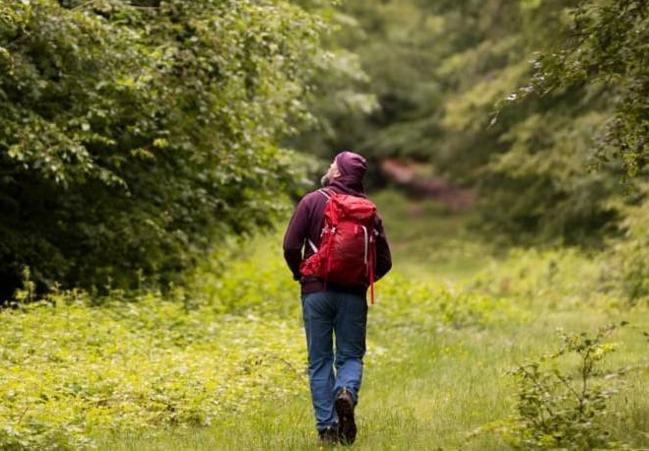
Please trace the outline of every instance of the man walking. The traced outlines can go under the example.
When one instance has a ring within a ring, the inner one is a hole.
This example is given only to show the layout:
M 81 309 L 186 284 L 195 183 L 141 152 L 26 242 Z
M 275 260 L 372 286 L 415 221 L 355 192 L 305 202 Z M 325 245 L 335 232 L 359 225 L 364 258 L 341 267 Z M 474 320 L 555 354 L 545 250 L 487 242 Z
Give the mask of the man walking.
M 298 204 L 288 226 L 284 239 L 284 256 L 293 276 L 301 285 L 303 314 L 308 352 L 310 388 L 319 436 L 323 443 L 353 443 L 356 436 L 354 410 L 361 385 L 366 336 L 367 308 L 366 293 L 369 284 L 385 275 L 391 269 L 391 256 L 380 218 L 373 215 L 373 230 L 365 231 L 365 261 L 373 268 L 368 268 L 369 279 L 351 284 L 340 284 L 314 276 L 305 277 L 300 270 L 301 264 L 317 253 L 324 232 L 335 233 L 331 228 L 323 231 L 327 203 L 337 195 L 349 195 L 366 200 L 363 184 L 363 178 L 367 169 L 367 162 L 362 156 L 352 152 L 346 151 L 338 154 L 321 181 L 324 189 L 306 194 Z M 367 242 L 368 236 L 375 247 L 373 251 L 375 258 L 367 259 L 368 249 Z M 335 358 L 332 336 L 335 335 Z

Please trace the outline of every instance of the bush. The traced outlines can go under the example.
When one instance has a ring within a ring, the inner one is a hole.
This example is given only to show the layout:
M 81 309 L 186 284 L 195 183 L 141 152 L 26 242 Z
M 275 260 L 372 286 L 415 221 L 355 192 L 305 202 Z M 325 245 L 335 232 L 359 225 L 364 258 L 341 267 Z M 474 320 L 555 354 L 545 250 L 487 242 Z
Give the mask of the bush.
M 475 276 L 469 286 L 475 290 L 499 297 L 513 298 L 522 303 L 542 303 L 545 307 L 562 309 L 571 308 L 575 305 L 585 305 L 599 303 L 605 305 L 614 301 L 615 297 L 608 292 L 604 283 L 607 274 L 600 261 L 594 259 L 584 252 L 575 248 L 559 248 L 542 250 L 514 248 L 509 249 L 505 261 L 494 261 L 485 269 Z
M 299 328 L 287 327 L 286 321 L 267 314 L 262 318 L 252 315 L 236 316 L 220 314 L 209 308 L 187 311 L 180 302 L 170 302 L 153 293 L 141 295 L 137 302 L 124 302 L 116 292 L 99 307 L 88 307 L 92 301 L 84 292 L 74 291 L 49 296 L 46 302 L 35 303 L 0 313 L 0 357 L 4 363 L 0 372 L 0 449 L 78 449 L 92 444 L 92 431 L 152 431 L 157 428 L 207 425 L 219 416 L 236 414 L 259 400 L 296 393 L 294 386 L 307 388 L 303 366 L 305 354 Z
M 506 299 L 475 291 L 451 287 L 440 283 L 414 282 L 398 275 L 390 275 L 385 282 L 380 282 L 376 290 L 378 311 L 373 320 L 384 330 L 395 327 L 403 327 L 418 330 L 433 330 L 443 328 L 458 328 L 474 326 L 480 327 L 490 324 L 507 322 L 513 318 L 523 315 L 522 311 L 516 308 Z
M 29 266 L 39 289 L 50 288 L 58 281 L 66 287 L 134 287 L 138 282 L 138 269 L 151 282 L 169 283 L 227 233 L 242 233 L 269 224 L 280 206 L 276 199 L 300 178 L 293 170 L 291 153 L 278 147 L 277 142 L 307 115 L 302 99 L 318 52 L 318 37 L 325 24 L 316 16 L 286 1 L 251 2 L 246 0 L 138 2 L 128 1 L 35 0 L 0 4 L 0 175 L 0 299 L 9 297 L 20 282 L 22 267 Z
M 609 399 L 616 394 L 621 383 L 619 378 L 626 370 L 606 371 L 601 361 L 616 348 L 614 344 L 606 342 L 606 338 L 617 328 L 614 324 L 600 329 L 593 337 L 583 333 L 574 335 L 566 334 L 562 335 L 563 345 L 558 352 L 518 366 L 512 372 L 518 382 L 517 415 L 509 420 L 493 423 L 482 428 L 478 431 L 495 430 L 516 449 L 570 449 L 579 450 L 602 449 L 618 449 L 621 445 L 613 440 L 605 419 L 613 413 L 609 407 Z M 561 366 L 560 358 L 574 357 L 577 361 L 576 366 L 565 370 L 565 360 Z

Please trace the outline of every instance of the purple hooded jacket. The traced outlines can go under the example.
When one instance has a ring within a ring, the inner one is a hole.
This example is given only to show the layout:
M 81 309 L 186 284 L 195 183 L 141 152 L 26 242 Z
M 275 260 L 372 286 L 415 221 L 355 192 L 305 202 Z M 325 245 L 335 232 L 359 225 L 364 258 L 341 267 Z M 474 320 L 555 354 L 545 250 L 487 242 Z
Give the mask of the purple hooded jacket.
M 300 275 L 299 268 L 302 261 L 313 254 L 313 250 L 306 244 L 308 238 L 319 248 L 320 236 L 324 223 L 324 211 L 327 200 L 321 193 L 314 191 L 305 195 L 300 201 L 296 207 L 285 234 L 283 247 L 285 260 L 293 274 L 294 279 L 300 281 L 303 295 L 324 290 L 324 283 L 319 278 L 305 278 Z M 342 152 L 335 158 L 338 168 L 342 175 L 329 183 L 327 189 L 340 193 L 366 198 L 362 181 L 366 168 L 365 159 L 359 155 L 351 152 Z M 378 232 L 376 243 L 377 256 L 375 273 L 377 281 L 391 269 L 391 256 L 381 219 L 377 216 L 375 227 Z M 339 287 L 329 282 L 326 289 L 350 292 L 357 294 L 366 295 L 367 286 L 349 287 Z

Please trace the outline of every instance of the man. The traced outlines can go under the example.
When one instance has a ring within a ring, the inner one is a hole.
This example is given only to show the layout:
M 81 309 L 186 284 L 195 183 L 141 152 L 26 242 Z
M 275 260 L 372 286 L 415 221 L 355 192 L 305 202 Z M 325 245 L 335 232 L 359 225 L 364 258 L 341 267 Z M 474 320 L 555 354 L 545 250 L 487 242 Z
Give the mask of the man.
M 349 445 L 354 442 L 356 435 L 354 413 L 362 378 L 363 362 L 366 346 L 367 303 L 366 298 L 367 284 L 356 286 L 339 286 L 313 277 L 305 278 L 300 273 L 300 263 L 315 253 L 311 246 L 305 244 L 310 240 L 318 249 L 323 226 L 324 213 L 328 198 L 322 192 L 314 191 L 304 196 L 297 206 L 288 226 L 284 239 L 284 256 L 295 280 L 300 280 L 301 287 L 303 314 L 307 341 L 310 387 L 318 432 L 321 442 L 333 444 L 339 441 Z M 337 155 L 321 182 L 327 191 L 365 198 L 363 178 L 368 166 L 364 157 L 353 152 L 345 151 Z M 374 227 L 376 231 L 376 260 L 375 273 L 377 281 L 391 269 L 391 255 L 381 222 L 377 215 Z M 332 337 L 335 333 L 335 360 Z

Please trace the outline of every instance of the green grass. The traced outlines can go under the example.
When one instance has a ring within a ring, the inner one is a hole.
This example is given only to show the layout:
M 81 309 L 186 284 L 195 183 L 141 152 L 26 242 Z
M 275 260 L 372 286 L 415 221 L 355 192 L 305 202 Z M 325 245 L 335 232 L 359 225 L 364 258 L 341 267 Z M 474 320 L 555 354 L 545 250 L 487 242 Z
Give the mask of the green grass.
M 25 312 L 3 314 L 3 349 L 15 362 L 15 368 L 31 386 L 20 386 L 20 378 L 11 379 L 16 387 L 35 391 L 35 396 L 51 396 L 50 412 L 34 398 L 31 410 L 29 401 L 0 406 L 0 414 L 27 437 L 31 437 L 25 427 L 39 420 L 65 436 L 65 427 L 78 428 L 77 436 L 91 438 L 99 449 L 116 450 L 301 450 L 318 449 L 305 372 L 305 351 L 297 288 L 288 276 L 278 251 L 280 236 L 276 233 L 241 248 L 224 277 L 215 277 L 208 263 L 196 273 L 194 292 L 177 293 L 176 308 L 155 295 L 134 306 L 119 304 L 90 308 L 82 303 L 54 310 L 38 307 Z M 592 332 L 610 322 L 630 321 L 611 338 L 619 348 L 605 360 L 606 367 L 636 366 L 624 378 L 625 384 L 611 402 L 612 413 L 605 419 L 615 437 L 638 448 L 649 448 L 649 377 L 647 355 L 649 344 L 641 331 L 649 331 L 649 311 L 642 304 L 631 309 L 614 293 L 601 289 L 601 264 L 595 259 L 573 250 L 528 251 L 512 250 L 505 259 L 462 229 L 466 217 L 449 215 L 435 205 L 410 204 L 393 192 L 376 196 L 394 249 L 394 273 L 377 284 L 377 304 L 370 308 L 367 357 L 361 399 L 357 410 L 359 437 L 352 449 L 367 450 L 445 449 L 498 450 L 509 447 L 502 436 L 490 432 L 471 436 L 480 426 L 514 416 L 517 386 L 508 371 L 520 363 L 557 350 L 561 343 L 556 330 Z M 129 382 L 132 389 L 116 386 L 101 394 L 111 410 L 93 420 L 86 417 L 95 404 L 92 383 L 75 394 L 56 390 L 103 371 L 116 383 Z M 59 360 L 38 358 L 23 343 L 60 348 Z M 52 390 L 72 412 L 67 418 L 57 411 Z M 112 365 L 98 350 L 111 343 Z M 23 331 L 20 340 L 9 340 L 11 329 Z M 51 390 L 35 381 L 42 373 Z M 0 367 L 0 379 L 12 375 Z M 118 405 L 120 396 L 133 405 Z M 191 313 L 184 313 L 182 305 L 191 305 Z M 560 365 L 570 370 L 570 359 Z M 6 383 L 0 394 L 7 399 Z M 56 434 L 44 437 L 55 443 Z
M 502 326 L 496 330 L 476 329 L 431 334 L 425 337 L 413 338 L 406 350 L 407 357 L 398 362 L 383 363 L 369 361 L 366 368 L 362 399 L 357 410 L 360 432 L 358 440 L 353 449 L 365 450 L 448 449 L 502 449 L 507 447 L 497 436 L 486 434 L 468 439 L 467 434 L 483 424 L 512 415 L 515 386 L 505 372 L 531 355 L 555 349 L 559 340 L 552 337 L 551 329 L 558 325 L 570 330 L 590 330 L 595 326 L 615 319 L 605 314 L 585 316 L 581 314 L 564 312 L 523 325 Z M 248 449 L 271 450 L 294 449 L 317 449 L 308 394 L 300 387 L 295 387 L 296 396 L 288 399 L 272 400 L 245 414 L 219 422 L 209 429 L 192 430 L 184 433 L 176 431 L 164 433 L 153 440 L 140 437 L 118 437 L 106 442 L 106 448 L 130 450 L 149 449 Z M 632 375 L 625 397 L 615 400 L 616 409 L 625 415 L 626 420 L 615 424 L 616 433 L 638 446 L 647 446 L 649 441 L 644 433 L 649 427 L 646 395 L 647 373 Z M 646 344 L 638 340 L 636 331 L 626 331 L 616 338 L 629 344 L 621 349 L 611 363 L 618 365 L 636 363 L 641 356 L 646 355 Z M 646 317 L 638 325 L 647 328 L 649 324 Z M 382 331 L 374 329 L 370 333 L 376 338 Z
M 453 282 L 468 280 L 490 262 L 496 250 L 467 231 L 464 226 L 471 213 L 455 214 L 450 213 L 447 207 L 432 200 L 405 201 L 402 195 L 394 191 L 385 190 L 371 197 L 376 203 L 391 244 L 394 266 L 399 273 L 422 280 L 449 281 Z
M 646 356 L 647 346 L 639 330 L 649 329 L 649 317 L 644 309 L 630 311 L 616 309 L 616 303 L 604 295 L 591 293 L 592 285 L 597 276 L 598 264 L 580 255 L 558 251 L 545 254 L 519 251 L 508 260 L 498 260 L 489 246 L 470 236 L 463 228 L 466 217 L 450 215 L 434 204 L 406 202 L 395 193 L 385 192 L 376 198 L 392 243 L 395 272 L 410 278 L 458 287 L 469 282 L 472 290 L 492 293 L 495 298 L 506 297 L 519 312 L 493 324 L 454 328 L 416 319 L 424 312 L 415 304 L 391 298 L 392 289 L 378 284 L 379 303 L 370 310 L 370 354 L 367 359 L 361 401 L 357 410 L 360 432 L 358 440 L 353 449 L 373 450 L 410 449 L 502 449 L 508 446 L 496 434 L 469 435 L 482 425 L 511 416 L 514 412 L 516 386 L 508 371 L 528 359 L 557 349 L 560 343 L 556 328 L 572 331 L 591 331 L 612 321 L 631 320 L 635 327 L 621 331 L 615 338 L 623 345 L 611 358 L 610 365 L 636 364 Z M 248 413 L 218 422 L 210 428 L 184 432 L 168 431 L 154 438 L 118 437 L 106 442 L 109 449 L 317 449 L 310 402 L 305 386 L 294 386 L 294 397 L 264 401 Z M 626 420 L 613 422 L 616 434 L 637 446 L 648 446 L 649 440 L 642 432 L 649 429 L 649 405 L 643 395 L 648 383 L 646 372 L 631 373 L 625 396 L 614 399 L 615 408 Z M 296 329 L 294 339 L 301 340 L 303 331 Z

